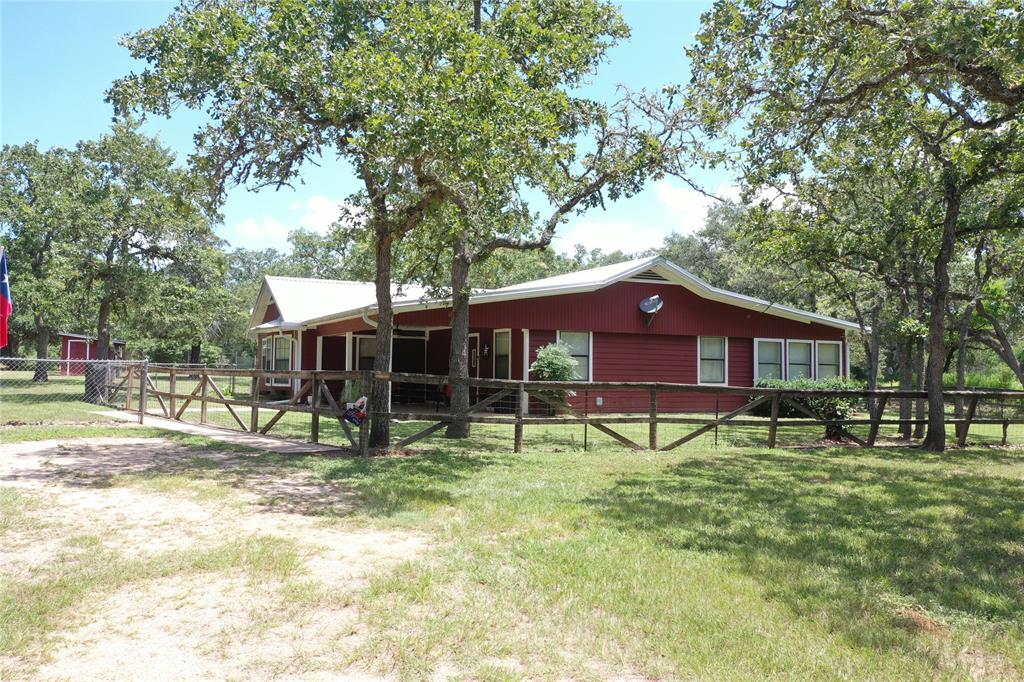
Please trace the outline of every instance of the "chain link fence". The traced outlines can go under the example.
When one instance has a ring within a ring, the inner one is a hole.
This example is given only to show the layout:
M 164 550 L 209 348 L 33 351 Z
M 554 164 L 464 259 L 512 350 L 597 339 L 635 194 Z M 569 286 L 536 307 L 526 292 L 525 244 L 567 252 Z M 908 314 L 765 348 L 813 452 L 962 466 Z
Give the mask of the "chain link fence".
M 25 424 L 65 424 L 88 423 L 113 419 L 110 409 L 123 410 L 128 406 L 130 392 L 138 392 L 138 386 L 128 386 L 131 366 L 141 366 L 140 362 L 111 360 L 57 360 L 2 357 L 0 361 L 0 424 L 12 425 Z

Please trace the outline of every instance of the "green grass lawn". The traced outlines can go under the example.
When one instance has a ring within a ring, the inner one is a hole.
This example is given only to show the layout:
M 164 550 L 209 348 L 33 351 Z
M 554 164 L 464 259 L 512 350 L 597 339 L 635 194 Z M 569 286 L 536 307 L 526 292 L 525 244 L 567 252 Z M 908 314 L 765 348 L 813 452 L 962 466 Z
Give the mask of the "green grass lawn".
M 782 450 L 694 447 L 667 453 L 634 452 L 594 440 L 586 453 L 575 440 L 539 428 L 527 429 L 527 453 L 512 455 L 508 427 L 476 428 L 473 442 L 425 441 L 417 455 L 368 458 L 260 455 L 242 464 L 266 472 L 302 468 L 321 480 L 358 493 L 355 508 L 338 511 L 343 526 L 408 528 L 433 537 L 429 553 L 378 576 L 356 599 L 367 631 L 359 657 L 367 666 L 415 680 L 449 668 L 470 679 L 598 679 L 614 677 L 732 679 L 796 678 L 855 679 L 1016 679 L 1024 677 L 1024 450 L 977 448 L 934 454 L 903 448 Z M 208 464 L 195 457 L 165 475 L 219 481 Z
M 1024 677 L 1024 452 L 980 449 L 933 455 L 904 449 L 887 451 L 726 449 L 661 455 L 604 447 L 588 453 L 535 444 L 529 453 L 470 452 L 437 440 L 419 456 L 368 459 L 315 457 L 281 460 L 358 491 L 363 503 L 359 513 L 370 521 L 428 530 L 439 538 L 436 553 L 377 580 L 361 600 L 371 631 L 366 653 L 409 678 L 423 677 L 442 662 L 453 662 L 474 678 L 511 677 L 606 677 L 625 673 L 655 678 L 761 679 L 766 677 L 907 679 Z

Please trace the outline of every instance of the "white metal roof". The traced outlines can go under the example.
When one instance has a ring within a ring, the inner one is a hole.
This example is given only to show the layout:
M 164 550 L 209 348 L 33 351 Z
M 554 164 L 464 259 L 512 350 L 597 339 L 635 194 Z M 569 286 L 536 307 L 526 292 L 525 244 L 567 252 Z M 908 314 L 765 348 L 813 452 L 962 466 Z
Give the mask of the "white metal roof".
M 594 291 L 616 282 L 637 278 L 641 281 L 659 281 L 681 285 L 701 297 L 776 316 L 806 322 L 813 322 L 840 329 L 856 331 L 860 329 L 857 323 L 811 312 L 714 287 L 688 271 L 660 256 L 652 256 L 610 265 L 554 276 L 497 289 L 479 291 L 470 298 L 473 304 Z M 262 321 L 269 298 L 264 297 L 264 293 L 272 295 L 281 315 L 280 320 L 260 326 L 283 329 L 295 324 L 310 326 L 329 321 L 348 319 L 370 313 L 376 309 L 375 289 L 372 283 L 281 277 L 267 277 L 253 313 L 253 328 Z M 423 287 L 405 286 L 401 293 L 393 293 L 395 312 L 450 306 L 449 300 L 427 299 Z
M 340 280 L 276 276 L 265 276 L 256 304 L 251 313 L 250 328 L 254 330 L 283 329 L 299 329 L 311 320 L 329 318 L 345 319 L 376 303 L 376 292 L 374 283 Z M 405 285 L 400 288 L 396 285 L 391 289 L 395 302 L 418 301 L 423 295 L 423 288 L 415 285 Z M 277 306 L 279 318 L 262 324 L 267 307 L 272 301 Z

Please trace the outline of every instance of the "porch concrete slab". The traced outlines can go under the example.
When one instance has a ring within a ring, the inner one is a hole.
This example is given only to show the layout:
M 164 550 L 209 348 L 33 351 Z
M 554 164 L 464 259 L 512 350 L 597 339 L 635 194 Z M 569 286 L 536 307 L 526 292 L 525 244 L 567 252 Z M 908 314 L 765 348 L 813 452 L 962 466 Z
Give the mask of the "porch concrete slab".
M 218 441 L 280 454 L 339 454 L 350 450 L 334 446 L 296 441 L 261 434 L 236 431 L 208 425 L 198 425 L 146 414 L 143 425 L 209 438 Z M 98 413 L 103 415 L 125 421 L 138 423 L 138 414 L 114 410 Z

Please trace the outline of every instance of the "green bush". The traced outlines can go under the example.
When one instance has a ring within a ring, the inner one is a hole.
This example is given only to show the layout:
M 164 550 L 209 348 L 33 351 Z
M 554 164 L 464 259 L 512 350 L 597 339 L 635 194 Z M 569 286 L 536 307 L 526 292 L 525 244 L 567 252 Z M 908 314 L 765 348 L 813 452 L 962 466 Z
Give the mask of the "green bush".
M 794 408 L 790 402 L 795 402 L 807 408 L 824 419 L 833 420 L 844 420 L 852 417 L 860 401 L 856 398 L 848 397 L 819 396 L 807 397 L 800 396 L 788 398 L 780 403 L 779 416 L 786 418 L 798 418 L 807 416 Z M 863 388 L 861 384 L 837 377 L 835 378 L 814 380 L 810 379 L 787 380 L 767 379 L 759 379 L 754 385 L 760 388 L 774 388 L 794 390 L 838 390 Z M 755 407 L 752 413 L 759 416 L 770 416 L 771 404 L 767 402 Z M 842 435 L 839 426 L 830 426 L 826 427 L 826 437 L 836 439 Z
M 573 381 L 577 378 L 578 361 L 571 356 L 571 350 L 567 345 L 559 343 L 552 343 L 538 349 L 536 360 L 530 365 L 530 372 L 533 379 L 537 381 Z
M 538 349 L 536 360 L 531 364 L 530 369 L 531 378 L 536 381 L 573 381 L 577 379 L 578 361 L 571 356 L 571 350 L 567 345 L 559 343 L 552 343 Z M 544 391 L 539 393 L 553 403 L 553 407 L 558 411 L 567 411 L 571 409 L 567 397 L 576 393 L 569 391 Z

